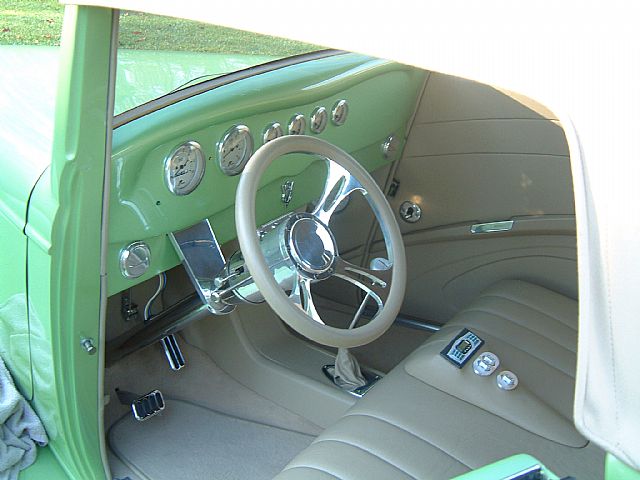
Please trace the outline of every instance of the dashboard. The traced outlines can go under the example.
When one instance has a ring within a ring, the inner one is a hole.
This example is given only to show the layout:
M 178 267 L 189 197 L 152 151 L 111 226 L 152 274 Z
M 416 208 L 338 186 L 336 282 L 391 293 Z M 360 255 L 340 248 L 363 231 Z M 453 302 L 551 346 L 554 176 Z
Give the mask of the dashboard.
M 396 158 L 386 148 L 390 138 L 402 140 L 425 79 L 423 70 L 355 54 L 338 54 L 278 68 L 213 88 L 137 118 L 116 128 L 113 139 L 109 217 L 108 294 L 112 295 L 137 284 L 180 263 L 168 237 L 169 233 L 184 229 L 208 218 L 221 244 L 235 239 L 234 202 L 236 188 L 244 166 L 257 148 L 279 136 L 306 134 L 322 138 L 347 151 L 371 172 Z M 265 173 L 257 201 L 257 218 L 261 224 L 308 203 L 318 196 L 324 183 L 324 163 L 308 155 L 292 154 L 278 159 Z M 138 259 L 136 255 L 126 258 L 131 246 L 144 249 L 149 258 L 135 267 L 133 275 L 123 269 L 123 262 Z M 296 185 L 283 202 L 285 185 Z M 401 146 L 395 140 L 394 147 L 398 152 Z

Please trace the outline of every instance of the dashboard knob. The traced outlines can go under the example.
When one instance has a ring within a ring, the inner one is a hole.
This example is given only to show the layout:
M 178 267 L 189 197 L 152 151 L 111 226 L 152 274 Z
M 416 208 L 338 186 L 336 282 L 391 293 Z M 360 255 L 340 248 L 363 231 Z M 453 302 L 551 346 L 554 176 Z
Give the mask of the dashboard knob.
M 474 360 L 473 365 L 473 370 L 477 375 L 482 376 L 488 376 L 492 374 L 498 367 L 500 365 L 500 361 L 497 355 L 491 352 L 483 352 Z
M 519 381 L 517 375 L 510 371 L 506 370 L 499 373 L 497 377 L 497 384 L 499 388 L 506 391 L 510 391 L 515 389 L 518 385 Z

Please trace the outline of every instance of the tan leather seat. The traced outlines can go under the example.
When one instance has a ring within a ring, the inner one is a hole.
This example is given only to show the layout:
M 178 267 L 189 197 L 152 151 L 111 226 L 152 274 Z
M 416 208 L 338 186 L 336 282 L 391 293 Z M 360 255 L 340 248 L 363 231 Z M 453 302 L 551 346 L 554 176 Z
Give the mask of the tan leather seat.
M 572 414 L 577 325 L 577 302 L 538 286 L 521 281 L 502 281 L 486 291 L 381 381 L 334 425 L 329 428 L 283 470 L 277 479 L 408 479 L 415 478 L 432 480 L 449 478 L 513 454 L 522 453 L 532 454 L 561 476 L 573 475 L 581 479 L 602 479 L 604 453 L 587 442 L 573 427 Z M 515 390 L 507 392 L 496 388 L 496 374 L 482 378 L 472 372 L 471 361 L 460 370 L 449 363 L 438 354 L 463 328 L 468 328 L 486 341 L 480 351 L 492 351 L 501 358 L 500 370 L 509 368 L 519 376 L 520 384 Z

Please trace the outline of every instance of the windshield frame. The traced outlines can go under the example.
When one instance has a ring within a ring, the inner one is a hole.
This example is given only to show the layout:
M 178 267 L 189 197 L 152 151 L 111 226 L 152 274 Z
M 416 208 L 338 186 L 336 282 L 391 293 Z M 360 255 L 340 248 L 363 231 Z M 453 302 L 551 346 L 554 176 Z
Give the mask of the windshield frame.
M 211 90 L 237 81 L 297 64 L 347 53 L 349 52 L 333 49 L 324 49 L 282 58 L 226 74 L 170 92 L 119 114 L 113 117 L 113 129 L 117 128 L 170 105 Z

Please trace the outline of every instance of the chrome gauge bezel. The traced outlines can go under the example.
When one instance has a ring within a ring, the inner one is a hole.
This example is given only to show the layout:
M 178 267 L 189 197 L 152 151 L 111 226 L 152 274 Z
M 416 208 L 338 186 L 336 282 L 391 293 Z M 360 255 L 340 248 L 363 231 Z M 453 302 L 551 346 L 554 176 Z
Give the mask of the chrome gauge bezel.
M 182 196 L 187 195 L 194 191 L 200 183 L 204 175 L 206 165 L 204 153 L 199 143 L 194 141 L 187 141 L 174 148 L 165 159 L 164 164 L 164 173 L 165 183 L 170 192 L 178 196 Z M 176 179 L 172 174 L 173 170 L 172 167 L 178 153 L 185 148 L 196 153 L 196 163 L 195 170 L 191 177 L 185 185 L 179 186 L 176 183 Z
M 328 123 L 328 112 L 324 106 L 319 106 L 314 109 L 311 115 L 310 120 L 310 129 L 313 133 L 318 134 L 322 133 L 325 129 Z
M 216 152 L 217 156 L 217 162 L 219 167 L 223 173 L 229 176 L 238 175 L 243 169 L 253 153 L 254 145 L 250 130 L 246 125 L 239 124 L 231 127 L 225 132 L 217 144 L 217 148 Z M 232 166 L 227 166 L 223 164 L 223 152 L 227 143 L 235 135 L 241 135 L 244 146 L 240 162 Z
M 284 130 L 279 122 L 273 122 L 266 127 L 263 132 L 263 145 L 271 141 L 284 135 Z
M 290 120 L 288 127 L 288 135 L 303 135 L 306 130 L 306 117 L 302 114 L 295 114 Z
M 348 116 L 349 110 L 349 105 L 347 101 L 343 99 L 336 101 L 333 107 L 331 113 L 332 123 L 337 126 L 343 125 L 346 121 Z

